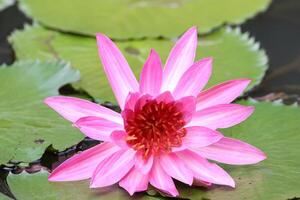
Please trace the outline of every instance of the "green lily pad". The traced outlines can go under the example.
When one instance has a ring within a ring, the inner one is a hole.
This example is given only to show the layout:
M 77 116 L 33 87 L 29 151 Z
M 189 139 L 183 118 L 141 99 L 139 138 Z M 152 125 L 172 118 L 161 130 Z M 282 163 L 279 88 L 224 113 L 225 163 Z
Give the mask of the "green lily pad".
M 15 1 L 13 0 L 0 0 L 0 11 L 6 8 L 7 7 L 12 5 Z
M 43 104 L 43 99 L 48 96 L 58 95 L 58 89 L 65 84 L 77 81 L 79 78 L 79 72 L 71 69 L 69 65 L 62 62 L 54 61 L 50 62 L 28 61 L 21 61 L 9 66 L 0 66 L 0 148 L 1 155 L 0 158 L 0 164 L 6 163 L 12 159 L 26 162 L 38 159 L 43 153 L 46 147 L 52 144 L 56 148 L 62 150 L 78 142 L 83 138 L 82 134 L 74 128 L 67 122 L 63 120 L 53 111 Z
M 232 189 L 224 186 L 220 186 L 209 189 L 204 189 L 200 187 L 189 187 L 176 183 L 182 197 L 194 200 L 202 199 L 219 200 L 239 200 L 243 199 L 260 200 L 270 199 L 275 200 L 291 199 L 300 196 L 300 163 L 299 156 L 300 152 L 299 147 L 300 135 L 299 131 L 300 127 L 300 109 L 296 107 L 272 103 L 260 103 L 248 101 L 244 101 L 239 103 L 256 106 L 256 110 L 253 116 L 241 124 L 232 128 L 224 130 L 225 134 L 228 136 L 240 139 L 260 148 L 267 154 L 268 158 L 257 165 L 243 166 L 236 166 L 222 165 L 233 177 L 236 181 L 236 188 Z M 98 198 L 109 199 L 128 199 L 130 195 L 126 195 L 115 187 L 106 188 L 112 192 L 101 194 L 102 189 L 98 190 L 89 190 L 87 182 L 57 183 L 50 183 L 46 181 L 47 174 L 41 173 L 29 175 L 24 174 L 18 175 L 9 175 L 8 182 L 12 191 L 16 196 L 26 200 L 38 196 L 42 199 L 93 199 L 99 190 Z
M 225 135 L 243 140 L 262 149 L 267 154 L 268 158 L 257 165 L 241 166 L 236 166 L 222 165 L 232 176 L 236 182 L 236 188 L 232 189 L 224 187 L 217 187 L 210 190 L 206 190 L 197 188 L 191 189 L 184 186 L 180 186 L 180 192 L 182 197 L 194 199 L 229 200 L 239 200 L 243 199 L 256 200 L 265 200 L 269 199 L 276 200 L 291 199 L 295 197 L 300 197 L 300 161 L 299 157 L 300 151 L 299 145 L 300 137 L 300 107 L 286 106 L 277 103 L 243 103 L 256 106 L 255 114 L 243 123 L 232 128 L 224 130 Z
M 32 27 L 26 27 L 25 31 L 17 31 L 9 38 L 14 48 L 18 59 L 31 58 L 47 59 L 52 58 L 63 59 L 71 62 L 72 66 L 80 71 L 82 79 L 75 86 L 83 89 L 98 100 L 114 101 L 113 94 L 102 69 L 98 55 L 95 38 L 72 36 L 53 31 L 50 31 L 36 25 Z M 267 68 L 267 58 L 263 50 L 260 50 L 258 43 L 255 43 L 253 38 L 249 38 L 248 34 L 241 34 L 239 29 L 234 29 L 226 28 L 215 32 L 207 36 L 200 38 L 197 54 L 197 59 L 209 56 L 214 57 L 214 65 L 212 77 L 208 85 L 210 86 L 226 80 L 237 78 L 249 78 L 253 79 L 252 83 L 249 89 L 258 84 L 261 80 Z M 149 39 L 143 40 L 116 42 L 127 59 L 131 67 L 137 76 L 141 70 L 143 64 L 149 53 L 151 48 L 156 49 L 164 61 L 170 50 L 174 44 L 174 41 L 166 40 L 156 40 Z
M 99 189 L 89 189 L 89 181 L 65 182 L 56 183 L 47 181 L 48 173 L 46 172 L 38 172 L 40 173 L 31 174 L 23 173 L 18 175 L 10 174 L 8 177 L 8 182 L 14 195 L 15 195 L 17 199 L 28 200 L 36 199 L 43 200 L 51 200 L 55 199 L 64 200 L 105 200 L 109 199 L 114 200 L 120 199 L 125 200 L 156 200 L 156 198 L 149 196 L 145 196 L 141 194 L 130 197 L 126 191 L 116 186 Z
M 65 31 L 89 35 L 93 35 L 97 32 L 102 32 L 115 39 L 121 39 L 151 37 L 156 37 L 160 36 L 169 37 L 176 37 L 189 27 L 197 25 L 201 33 L 206 33 L 223 24 L 240 24 L 257 13 L 265 10 L 272 0 L 228 0 L 224 1 L 216 0 L 100 0 L 93 0 L 87 1 L 75 0 L 71 1 L 67 0 L 45 0 L 41 1 L 31 0 L 19 0 L 21 9 L 30 16 L 47 26 Z

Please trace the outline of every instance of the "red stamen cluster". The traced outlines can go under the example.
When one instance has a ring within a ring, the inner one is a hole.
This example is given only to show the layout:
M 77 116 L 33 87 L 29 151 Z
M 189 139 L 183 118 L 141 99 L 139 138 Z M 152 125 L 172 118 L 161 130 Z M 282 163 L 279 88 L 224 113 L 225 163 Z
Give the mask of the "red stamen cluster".
M 172 147 L 180 147 L 182 143 L 182 139 L 186 134 L 186 130 L 182 127 L 185 125 L 185 121 L 183 119 L 183 114 L 179 111 L 174 102 L 167 103 L 163 102 L 159 102 L 159 103 L 155 100 L 149 100 L 140 110 L 135 110 L 133 114 L 128 116 L 125 120 L 125 128 L 128 135 L 126 139 L 129 146 L 143 154 L 146 160 L 152 154 L 156 155 L 162 152 L 170 152 Z

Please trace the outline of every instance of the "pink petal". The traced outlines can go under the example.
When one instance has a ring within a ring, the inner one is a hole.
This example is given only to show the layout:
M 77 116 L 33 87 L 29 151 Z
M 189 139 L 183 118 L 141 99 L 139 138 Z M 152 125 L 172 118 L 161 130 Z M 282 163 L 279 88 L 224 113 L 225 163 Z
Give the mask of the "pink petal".
M 213 106 L 196 112 L 193 116 L 193 118 L 189 124 L 187 125 L 190 126 L 204 126 L 212 129 L 223 128 L 227 128 L 235 125 L 240 123 L 245 120 L 252 114 L 254 110 L 254 106 L 244 106 L 236 104 L 222 104 L 214 106 Z
M 183 117 L 185 122 L 187 123 L 188 122 L 192 119 L 193 114 L 195 113 L 196 105 L 196 98 L 192 96 L 186 96 L 188 97 L 184 97 L 178 100 L 177 100 L 175 104 L 178 109 L 179 110 L 183 113 Z
M 164 92 L 160 94 L 155 98 L 158 103 L 162 102 L 166 103 L 173 102 L 174 100 L 173 96 L 172 95 L 169 91 L 165 91 L 167 92 Z
M 126 99 L 125 107 L 124 111 L 125 109 L 134 110 L 134 106 L 135 108 L 136 103 L 139 99 L 141 95 L 140 93 L 129 93 L 129 94 Z
M 173 93 L 174 98 L 178 99 L 179 98 L 186 96 L 193 96 L 197 97 L 199 93 L 207 83 L 210 77 L 212 70 L 212 58 L 205 58 L 193 64 L 183 75 L 179 81 Z
M 154 160 L 154 163 L 150 174 L 150 178 L 149 180 L 151 185 L 166 193 L 171 195 L 175 197 L 176 196 L 180 195 L 179 194 L 172 179 L 163 169 L 158 160 Z
M 251 80 L 249 79 L 237 79 L 235 80 L 230 80 L 215 86 L 207 90 L 200 93 L 197 98 L 197 110 L 199 110 L 216 105 L 221 104 L 226 104 L 230 103 L 240 95 L 245 89 L 249 84 Z
M 120 130 L 124 129 L 123 125 L 101 118 L 92 116 L 90 117 L 85 117 L 81 118 L 77 121 L 76 121 L 74 125 L 82 132 L 87 136 L 93 139 L 103 141 L 110 141 L 110 137 L 111 133 L 115 130 Z
M 112 133 L 110 137 L 111 140 L 117 145 L 123 149 L 127 149 L 130 147 L 127 144 L 126 140 L 127 134 L 125 131 L 119 130 L 117 130 L 113 132 Z
M 206 182 L 209 182 L 222 185 L 227 185 L 235 188 L 235 184 L 233 179 L 227 173 L 227 172 L 217 165 L 213 163 L 209 163 L 208 161 L 197 154 L 191 151 L 187 150 L 184 151 L 175 153 L 181 158 L 181 159 L 185 161 L 186 166 L 192 171 L 195 177 L 196 178 Z
M 153 157 L 152 155 L 146 160 L 145 161 L 142 154 L 137 154 L 135 158 L 136 158 L 135 163 L 135 168 L 137 168 L 140 172 L 144 174 L 148 174 L 151 169 L 153 165 Z
M 187 69 L 193 64 L 196 53 L 197 43 L 197 29 L 196 27 L 192 27 L 179 39 L 171 51 L 169 56 L 166 62 L 165 69 L 163 75 L 163 83 L 161 91 L 170 91 L 172 92 L 175 88 L 178 82 Z
M 131 170 L 118 184 L 126 190 L 127 190 L 130 195 L 132 195 L 136 192 L 139 192 L 144 191 L 148 189 L 148 184 L 149 176 L 147 173 L 146 175 L 141 173 L 140 171 L 134 168 L 131 169 Z
M 191 127 L 187 127 L 186 129 L 187 133 L 185 137 L 183 139 L 183 146 L 194 149 L 195 148 L 204 147 L 210 145 L 219 141 L 223 136 L 222 134 L 218 132 L 205 127 L 195 126 Z
M 137 111 L 140 110 L 148 101 L 152 99 L 152 96 L 151 96 L 147 94 L 142 96 L 137 100 L 137 101 L 134 108 L 136 112 Z
M 116 45 L 106 36 L 102 34 L 98 33 L 96 36 L 98 45 L 99 56 L 101 60 L 104 70 L 117 100 L 121 109 L 125 108 L 124 107 L 126 98 L 129 92 L 139 92 L 139 85 L 137 81 L 126 60 Z
M 218 142 L 206 147 L 200 148 L 199 148 L 195 151 L 202 156 L 208 159 L 215 160 L 223 163 L 237 165 L 254 164 L 266 159 L 266 155 L 260 150 L 259 149 L 239 140 L 231 138 L 227 138 L 225 137 L 218 141 Z
M 192 185 L 193 181 L 193 173 L 185 166 L 184 162 L 173 153 L 168 153 L 170 154 L 160 156 L 159 161 L 161 165 L 161 166 L 168 175 L 180 181 L 189 185 Z
M 195 178 L 193 184 L 195 186 L 206 187 L 207 188 L 212 186 L 212 183 L 207 182 L 203 181 L 200 180 Z
M 92 188 L 109 186 L 110 185 L 114 184 L 123 178 L 130 170 L 133 167 L 134 163 L 134 159 L 135 153 L 136 152 L 131 149 L 127 150 L 122 150 L 114 154 L 110 157 L 102 161 L 97 167 L 93 174 L 90 187 Z
M 184 145 L 182 145 L 178 147 L 172 147 L 171 152 L 175 152 L 182 151 L 186 149 L 188 149 L 188 147 Z
M 109 120 L 117 123 L 122 125 L 123 124 L 123 120 L 120 114 L 114 111 L 104 107 L 98 104 L 93 103 L 89 101 L 77 98 L 72 97 L 60 96 L 52 96 L 54 97 L 49 97 L 44 100 L 45 104 L 46 104 L 57 112 L 66 119 L 74 123 L 75 122 L 79 119 L 83 117 L 91 116 L 95 116 Z
M 134 116 L 134 111 L 133 111 L 129 109 L 126 109 L 121 112 L 122 116 L 124 119 L 131 118 Z M 127 121 L 124 121 L 124 126 L 128 125 L 127 124 Z
M 112 143 L 108 142 L 103 143 L 98 145 L 73 156 L 65 161 L 63 163 L 53 170 L 48 179 L 50 181 L 70 181 L 81 180 L 86 179 L 91 177 L 98 164 L 116 152 L 121 149 Z
M 156 96 L 160 91 L 162 80 L 162 76 L 163 70 L 161 61 L 159 55 L 152 49 L 148 58 L 142 70 L 140 80 L 140 92 L 144 94 L 149 94 L 153 96 Z

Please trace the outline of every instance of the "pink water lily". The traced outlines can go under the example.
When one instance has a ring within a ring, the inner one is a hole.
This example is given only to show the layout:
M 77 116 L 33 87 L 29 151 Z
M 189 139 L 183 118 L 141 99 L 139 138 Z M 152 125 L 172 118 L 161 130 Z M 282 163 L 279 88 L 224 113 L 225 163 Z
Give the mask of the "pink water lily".
M 105 35 L 97 34 L 99 53 L 104 69 L 117 101 L 121 109 L 121 114 L 89 101 L 71 97 L 58 96 L 46 98 L 45 103 L 65 118 L 70 121 L 88 137 L 104 142 L 80 153 L 68 159 L 55 169 L 49 177 L 49 181 L 72 181 L 92 178 L 90 188 L 104 187 L 117 183 L 132 195 L 136 192 L 147 190 L 149 183 L 159 190 L 172 196 L 177 196 L 178 192 L 173 181 L 175 179 L 189 185 L 206 185 L 217 184 L 235 187 L 235 182 L 223 169 L 216 164 L 208 161 L 209 160 L 235 165 L 255 164 L 265 159 L 265 154 L 258 149 L 244 142 L 223 136 L 217 129 L 231 127 L 243 121 L 251 115 L 254 109 L 252 106 L 246 106 L 230 103 L 240 95 L 251 81 L 247 79 L 230 80 L 203 91 L 202 90 L 210 78 L 212 67 L 212 58 L 207 58 L 194 62 L 197 43 L 197 29 L 192 26 L 177 42 L 171 51 L 164 67 L 157 53 L 152 49 L 142 70 L 139 84 L 123 55 L 114 43 Z

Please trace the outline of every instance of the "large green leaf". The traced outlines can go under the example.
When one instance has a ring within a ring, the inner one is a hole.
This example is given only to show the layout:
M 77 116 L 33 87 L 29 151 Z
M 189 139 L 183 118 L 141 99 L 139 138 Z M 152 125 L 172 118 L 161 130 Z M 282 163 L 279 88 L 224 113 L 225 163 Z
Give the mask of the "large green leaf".
M 243 140 L 262 149 L 267 154 L 268 158 L 257 165 L 243 166 L 235 166 L 223 165 L 236 181 L 236 189 L 231 189 L 224 186 L 215 187 L 208 190 L 198 187 L 190 187 L 181 185 L 176 183 L 182 197 L 194 200 L 208 199 L 213 200 L 241 200 L 245 199 L 254 200 L 278 200 L 291 199 L 294 197 L 300 197 L 300 161 L 299 157 L 300 151 L 299 145 L 300 137 L 299 128 L 300 130 L 300 109 L 297 107 L 271 103 L 258 103 L 249 101 L 240 103 L 256 106 L 256 110 L 253 116 L 245 122 L 239 125 L 224 131 L 226 135 Z M 39 195 L 40 199 L 71 199 L 94 199 L 88 198 L 90 194 L 95 194 L 94 191 L 89 191 L 87 184 L 85 182 L 69 183 L 48 183 L 46 180 L 46 174 L 41 174 L 27 175 L 24 174 L 20 175 L 9 175 L 8 182 L 12 191 L 16 196 L 26 200 Z M 99 191 L 99 198 L 109 199 L 110 196 L 113 199 L 121 199 L 120 194 L 120 190 L 112 188 L 107 189 L 113 191 L 109 197 Z M 127 199 L 125 195 L 121 197 Z
M 43 104 L 43 99 L 48 96 L 57 95 L 59 87 L 71 82 L 79 80 L 79 72 L 71 69 L 69 65 L 56 61 L 49 62 L 29 61 L 21 61 L 9 66 L 0 66 L 0 150 L 1 154 L 0 159 L 0 163 L 4 164 L 11 159 L 23 161 L 32 161 L 39 158 L 42 154 L 47 146 L 53 144 L 55 148 L 62 150 L 76 143 L 82 139 L 82 135 L 67 122 L 63 120 L 52 110 Z
M 284 106 L 280 104 L 270 103 L 246 103 L 256 106 L 256 110 L 253 116 L 241 124 L 232 128 L 224 130 L 225 135 L 243 140 L 260 148 L 267 154 L 268 158 L 257 165 L 243 166 L 229 166 L 223 165 L 227 171 L 231 174 L 236 181 L 236 188 L 232 189 L 223 187 L 218 187 L 208 191 L 197 189 L 191 189 L 182 185 L 180 189 L 182 197 L 194 199 L 229 200 L 239 200 L 243 199 L 256 200 L 280 200 L 291 199 L 295 197 L 300 197 L 300 161 L 299 157 L 300 153 L 299 143 L 300 139 L 300 108 L 292 106 Z
M 13 4 L 14 2 L 14 0 L 0 0 L 0 11 Z
M 15 175 L 11 174 L 8 178 L 8 183 L 11 187 L 11 189 L 16 198 L 22 200 L 52 200 L 56 199 L 63 200 L 105 200 L 109 199 L 114 200 L 154 200 L 158 198 L 142 195 L 142 194 L 131 197 L 124 190 L 117 187 L 118 186 L 103 188 L 105 189 L 90 189 L 88 181 L 67 182 L 63 183 L 57 183 L 47 182 L 48 172 L 40 172 L 35 174 L 29 174 L 23 173 L 19 175 Z
M 80 70 L 82 79 L 76 86 L 84 89 L 95 98 L 113 101 L 113 95 L 110 87 L 102 70 L 97 51 L 96 43 L 96 39 L 69 35 L 47 30 L 37 26 L 33 27 L 27 27 L 25 31 L 21 32 L 15 32 L 10 39 L 16 53 L 17 58 L 21 59 L 26 58 L 33 58 L 48 59 L 53 57 L 70 61 L 73 67 Z M 209 85 L 212 85 L 230 79 L 246 77 L 253 79 L 252 85 L 248 88 L 250 88 L 259 83 L 264 75 L 266 68 L 267 59 L 264 51 L 259 50 L 259 46 L 253 39 L 248 37 L 248 34 L 241 34 L 239 29 L 222 29 L 200 39 L 197 54 L 197 59 L 209 56 L 214 57 L 214 65 L 212 78 Z M 120 42 L 116 42 L 124 53 L 136 75 L 138 75 L 151 48 L 156 49 L 164 60 L 165 60 L 174 42 L 167 40 L 152 40 L 143 40 Z
M 258 12 L 265 10 L 272 0 L 228 0 L 224 1 L 216 0 L 100 0 L 91 0 L 87 1 L 77 0 L 45 0 L 41 1 L 33 0 L 19 0 L 21 8 L 30 16 L 48 26 L 56 28 L 60 30 L 69 31 L 82 34 L 94 35 L 97 32 L 102 32 L 116 39 L 152 37 L 162 36 L 167 37 L 176 37 L 181 34 L 184 30 L 194 25 L 198 26 L 201 33 L 206 33 L 219 26 L 225 23 L 234 24 L 238 24 L 253 16 Z

